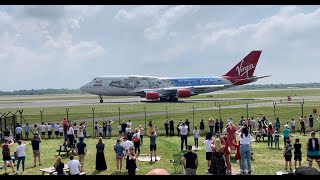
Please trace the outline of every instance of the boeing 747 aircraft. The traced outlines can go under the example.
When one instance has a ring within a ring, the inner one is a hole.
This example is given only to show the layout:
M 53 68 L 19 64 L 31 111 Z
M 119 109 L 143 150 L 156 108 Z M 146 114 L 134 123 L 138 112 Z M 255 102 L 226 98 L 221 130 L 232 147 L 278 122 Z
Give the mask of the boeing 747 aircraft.
M 94 78 L 92 81 L 80 87 L 80 90 L 87 93 L 98 95 L 100 98 L 100 102 L 103 103 L 103 96 L 138 96 L 143 97 L 149 100 L 157 100 L 169 102 L 173 102 L 178 101 L 178 98 L 184 98 L 210 92 L 221 90 L 232 87 L 254 82 L 262 78 L 268 77 L 271 75 L 258 77 L 253 75 L 258 61 L 262 51 L 252 51 L 234 67 L 229 72 L 224 75 L 216 77 L 203 77 L 165 78 L 146 76 L 127 75 L 125 76 L 103 76 Z

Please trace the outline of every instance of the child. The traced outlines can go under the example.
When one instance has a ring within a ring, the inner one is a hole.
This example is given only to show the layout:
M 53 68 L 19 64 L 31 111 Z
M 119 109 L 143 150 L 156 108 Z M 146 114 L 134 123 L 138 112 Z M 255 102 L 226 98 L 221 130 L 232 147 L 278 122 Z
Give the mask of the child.
M 279 143 L 280 133 L 278 127 L 275 132 L 274 130 L 273 137 L 274 135 L 275 148 L 278 148 L 279 150 Z
M 256 135 L 256 139 L 255 137 L 256 141 L 260 141 L 261 137 L 261 131 L 258 130 L 260 129 L 257 129 L 255 135 Z
M 240 140 L 237 144 L 235 139 L 233 143 L 233 144 L 236 149 L 235 159 L 236 159 L 238 163 L 239 161 L 240 170 L 241 168 L 241 163 L 240 148 Z M 259 140 L 260 142 L 260 139 Z
M 62 126 L 60 126 L 59 131 L 59 136 L 62 137 L 63 135 L 63 130 Z
M 122 135 L 122 128 L 121 124 L 119 124 L 118 129 L 119 133 L 119 137 L 123 136 Z
M 285 169 L 287 172 L 288 163 L 290 167 L 290 171 L 292 171 L 292 161 L 291 163 L 292 155 L 292 146 L 290 142 L 290 139 L 287 139 L 286 142 L 284 150 L 283 155 L 285 158 Z
M 213 153 L 212 152 L 211 143 L 212 145 L 212 134 L 210 133 L 209 132 L 206 136 L 206 141 L 205 139 L 204 143 L 206 147 L 206 156 L 208 170 L 210 168 L 212 156 Z
M 198 149 L 198 135 L 199 133 L 197 129 L 197 126 L 195 126 L 193 132 L 194 136 L 195 148 Z
M 302 156 L 301 158 L 302 154 L 301 149 L 301 144 L 299 143 L 299 139 L 297 139 L 299 138 L 295 139 L 294 149 L 294 153 L 295 167 L 296 170 L 297 166 L 297 161 L 299 161 L 299 167 L 301 166 L 301 162 Z
M 103 129 L 104 128 L 100 125 L 98 126 L 99 130 L 98 128 L 99 136 L 100 137 L 102 137 Z
M 120 144 L 121 140 L 122 139 L 117 139 L 116 145 L 114 145 L 114 149 L 116 156 L 116 158 L 117 170 L 122 172 L 122 160 L 124 155 L 123 151 L 124 153 L 124 147 Z
M 295 121 L 292 117 L 291 123 L 292 131 L 295 132 L 295 126 L 296 128 Z

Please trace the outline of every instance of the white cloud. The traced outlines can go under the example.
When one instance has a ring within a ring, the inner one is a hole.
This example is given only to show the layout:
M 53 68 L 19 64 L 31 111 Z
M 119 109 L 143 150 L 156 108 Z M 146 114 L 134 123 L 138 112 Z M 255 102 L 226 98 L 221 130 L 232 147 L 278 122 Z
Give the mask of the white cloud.
M 157 40 L 162 38 L 169 34 L 170 34 L 169 29 L 172 26 L 181 19 L 188 14 L 191 14 L 197 12 L 199 8 L 199 6 L 182 5 L 178 6 L 142 6 L 134 7 L 129 10 L 122 9 L 115 15 L 115 19 L 123 23 L 131 23 L 141 25 L 145 28 L 144 33 L 145 38 L 149 40 Z
M 224 45 L 225 48 L 235 49 L 239 48 L 240 43 L 241 44 L 240 48 L 244 48 L 256 46 L 257 47 L 267 47 L 271 44 L 276 44 L 280 45 L 282 40 L 285 39 L 287 44 L 290 44 L 289 41 L 293 41 L 297 39 L 304 40 L 298 37 L 306 37 L 306 31 L 311 31 L 316 28 L 320 28 L 320 9 L 314 11 L 309 13 L 305 13 L 301 12 L 299 8 L 295 6 L 287 6 L 282 8 L 281 8 L 279 12 L 273 16 L 263 19 L 262 19 L 256 23 L 248 24 L 241 25 L 237 27 L 228 27 L 216 28 L 208 32 L 200 32 L 198 36 L 202 42 L 202 48 L 206 47 L 210 45 L 214 45 L 219 43 L 219 46 Z M 313 38 L 310 35 L 309 38 Z

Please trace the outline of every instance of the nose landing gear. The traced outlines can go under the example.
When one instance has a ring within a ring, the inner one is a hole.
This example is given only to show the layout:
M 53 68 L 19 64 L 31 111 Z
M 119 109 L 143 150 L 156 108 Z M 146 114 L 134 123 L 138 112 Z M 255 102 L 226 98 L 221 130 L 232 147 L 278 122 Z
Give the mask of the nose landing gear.
M 103 103 L 103 99 L 102 96 L 99 96 L 100 100 L 100 103 Z

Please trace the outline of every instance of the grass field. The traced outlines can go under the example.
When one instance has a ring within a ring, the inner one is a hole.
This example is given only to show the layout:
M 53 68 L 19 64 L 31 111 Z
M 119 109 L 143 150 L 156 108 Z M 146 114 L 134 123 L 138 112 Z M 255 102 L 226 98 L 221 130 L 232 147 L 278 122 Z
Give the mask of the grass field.
M 254 160 L 252 163 L 252 167 L 254 174 L 261 175 L 275 175 L 275 171 L 284 170 L 284 159 L 282 155 L 283 149 L 282 151 L 283 142 L 281 137 L 280 149 L 268 148 L 267 142 L 252 142 L 254 156 Z M 157 137 L 157 155 L 161 157 L 161 160 L 157 162 L 137 162 L 138 169 L 137 174 L 141 175 L 145 174 L 150 170 L 156 168 L 163 168 L 167 170 L 172 174 L 174 173 L 173 165 L 170 162 L 174 153 L 180 152 L 180 137 Z M 100 175 L 115 174 L 121 174 L 116 171 L 115 156 L 113 149 L 116 140 L 116 136 L 111 139 L 105 139 L 104 141 L 106 145 L 105 153 L 108 169 L 107 171 L 99 172 L 95 171 L 95 153 L 96 155 L 95 145 L 98 140 L 89 138 L 85 140 L 88 148 L 88 152 L 85 158 L 84 171 L 88 174 Z M 26 170 L 24 174 L 31 175 L 40 175 L 41 173 L 39 169 L 53 166 L 57 154 L 56 150 L 59 144 L 62 144 L 62 139 L 53 139 L 49 140 L 43 140 L 40 147 L 42 162 L 42 166 L 33 167 L 33 159 L 31 145 L 29 144 L 26 149 Z M 199 142 L 199 146 L 202 148 L 198 151 L 194 151 L 198 154 L 199 160 L 199 166 L 196 174 L 205 174 L 206 167 L 205 152 L 205 148 L 202 142 L 204 141 L 204 137 L 200 137 Z M 305 145 L 306 139 L 310 136 L 300 136 L 294 135 L 300 138 L 300 142 L 302 142 L 302 147 L 303 156 L 302 165 L 307 167 Z M 149 154 L 149 139 L 144 136 L 144 143 L 141 150 L 141 154 Z M 231 156 L 232 167 L 238 171 L 239 166 L 234 158 L 234 153 Z M 61 155 L 63 159 L 63 162 L 67 163 L 69 158 L 65 155 Z M 188 142 L 189 144 L 193 144 L 193 137 L 189 135 Z M 16 146 L 16 143 L 11 149 L 11 154 Z M 4 172 L 4 170 L 0 170 L 0 174 Z M 318 167 L 314 163 L 314 167 Z M 21 164 L 19 170 L 21 171 Z M 125 171 L 123 174 L 127 174 Z

